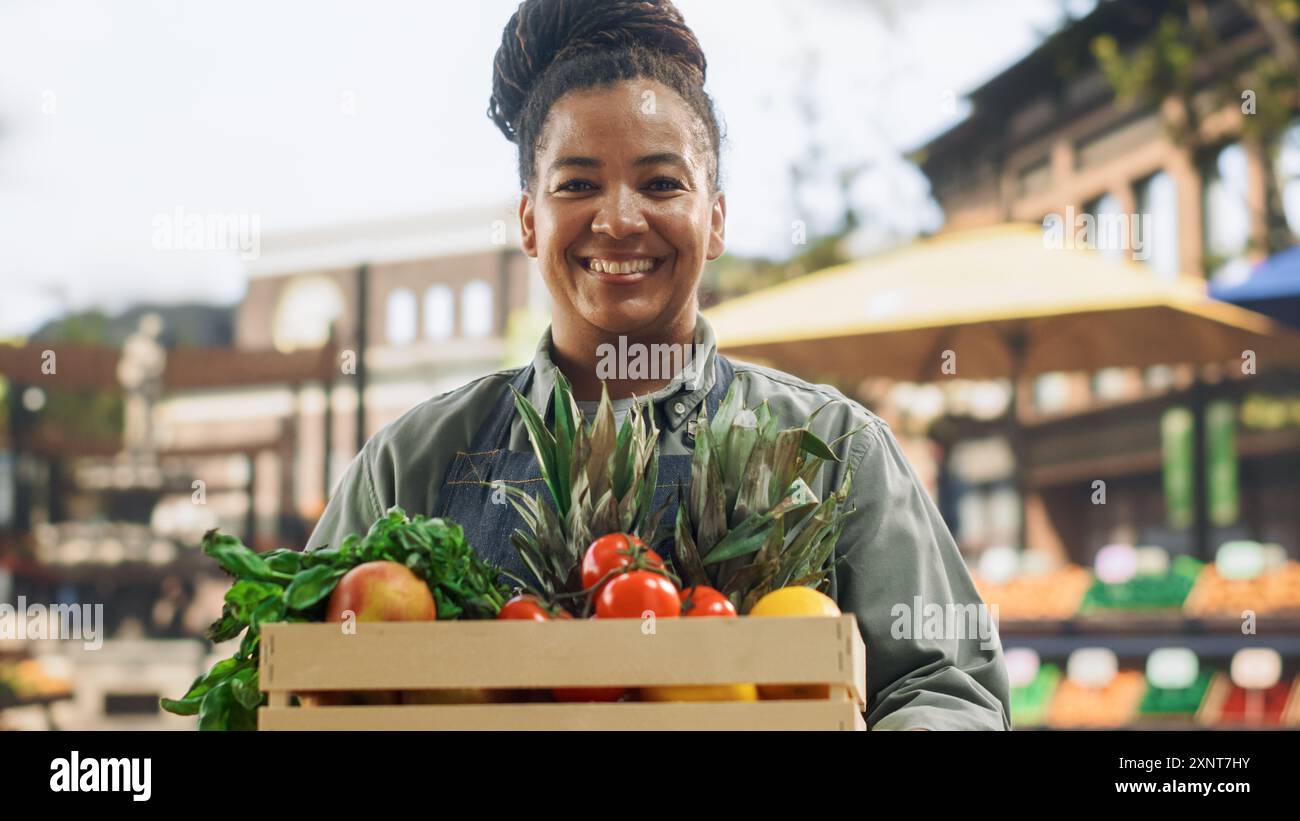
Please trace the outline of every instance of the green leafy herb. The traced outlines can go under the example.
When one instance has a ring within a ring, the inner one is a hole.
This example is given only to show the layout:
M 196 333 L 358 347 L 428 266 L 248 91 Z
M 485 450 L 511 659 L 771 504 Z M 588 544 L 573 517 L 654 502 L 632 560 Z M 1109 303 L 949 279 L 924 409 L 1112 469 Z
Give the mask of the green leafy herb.
M 322 621 L 329 596 L 350 569 L 371 561 L 393 561 L 405 565 L 427 582 L 435 600 L 439 619 L 494 619 L 510 591 L 500 578 L 500 570 L 484 561 L 464 538 L 462 527 L 440 518 L 408 517 L 401 508 L 393 507 L 362 536 L 348 536 L 340 546 L 305 552 L 280 549 L 259 555 L 231 535 L 210 531 L 203 537 L 202 550 L 236 579 L 227 593 L 221 617 L 208 628 L 204 635 L 216 644 L 244 635 L 234 656 L 218 662 L 208 672 L 198 677 L 180 699 L 160 699 L 162 708 L 176 715 L 197 716 L 199 729 L 227 730 L 256 729 L 256 709 L 264 703 L 258 680 L 260 629 L 266 623 Z

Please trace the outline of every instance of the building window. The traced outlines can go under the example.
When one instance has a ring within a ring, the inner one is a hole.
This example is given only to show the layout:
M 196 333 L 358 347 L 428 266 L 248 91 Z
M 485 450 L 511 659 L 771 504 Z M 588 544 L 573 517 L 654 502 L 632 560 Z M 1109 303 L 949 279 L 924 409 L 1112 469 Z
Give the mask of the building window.
M 1300 238 L 1300 120 L 1297 120 L 1284 132 L 1279 149 L 1277 168 L 1279 187 L 1282 193 L 1284 211 L 1289 229 L 1295 237 Z
M 1107 401 L 1129 398 L 1134 394 L 1131 388 L 1130 373 L 1128 369 L 1111 367 L 1098 370 L 1092 376 L 1092 388 L 1094 395 L 1098 400 Z
M 1020 169 L 1019 176 L 1020 197 L 1028 197 L 1040 194 L 1050 189 L 1051 183 L 1051 171 L 1049 158 L 1045 157 Z
M 1057 412 L 1067 407 L 1070 400 L 1070 377 L 1064 373 L 1055 372 L 1040 375 L 1034 381 L 1034 399 L 1038 410 L 1045 413 Z
M 1168 391 L 1174 387 L 1175 381 L 1173 367 L 1166 365 L 1155 365 L 1147 368 L 1144 374 L 1144 380 L 1148 389 L 1158 392 Z
M 1109 261 L 1121 261 L 1126 259 L 1130 241 L 1129 221 L 1118 198 L 1111 194 L 1107 194 L 1087 205 L 1086 211 L 1094 217 L 1093 239 L 1095 248 Z
M 424 293 L 424 337 L 431 341 L 444 340 L 452 336 L 454 329 L 454 301 L 451 289 L 445 285 L 433 285 Z
M 1212 276 L 1230 277 L 1243 275 L 1250 266 L 1246 257 L 1250 233 L 1250 219 L 1247 201 L 1248 182 L 1246 153 L 1240 144 L 1234 143 L 1223 148 L 1205 173 L 1204 246 L 1207 272 Z
M 1137 190 L 1139 218 L 1137 235 L 1141 248 L 1135 243 L 1135 258 L 1143 262 L 1155 273 L 1163 278 L 1174 278 L 1179 272 L 1178 204 L 1176 183 L 1168 173 L 1160 172 L 1140 183 Z
M 417 308 L 414 293 L 408 289 L 403 288 L 392 291 L 388 296 L 386 310 L 386 335 L 389 343 L 395 345 L 404 345 L 415 341 L 417 326 Z
M 492 289 L 484 280 L 475 280 L 465 285 L 461 297 L 462 329 L 465 336 L 472 338 L 488 337 L 492 332 L 493 323 Z
M 303 349 L 318 348 L 328 341 L 331 326 L 342 316 L 345 306 L 345 299 L 342 291 L 334 280 L 321 276 L 311 276 L 292 281 L 283 291 L 275 307 L 272 325 L 272 343 L 277 350 L 285 353 Z

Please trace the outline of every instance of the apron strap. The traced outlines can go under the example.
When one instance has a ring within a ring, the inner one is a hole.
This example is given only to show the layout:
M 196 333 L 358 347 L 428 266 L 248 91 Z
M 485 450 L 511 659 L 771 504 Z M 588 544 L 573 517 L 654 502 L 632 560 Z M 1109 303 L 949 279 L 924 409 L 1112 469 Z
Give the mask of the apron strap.
M 714 417 L 734 378 L 735 371 L 731 362 L 715 350 L 715 383 L 705 400 L 708 415 L 710 418 Z
M 469 450 L 473 453 L 480 453 L 500 448 L 506 448 L 509 442 L 510 425 L 516 413 L 513 396 L 507 387 L 503 397 L 494 404 L 486 420 L 479 426 Z M 522 367 L 510 381 L 509 385 L 525 396 L 533 374 L 533 368 L 531 364 Z

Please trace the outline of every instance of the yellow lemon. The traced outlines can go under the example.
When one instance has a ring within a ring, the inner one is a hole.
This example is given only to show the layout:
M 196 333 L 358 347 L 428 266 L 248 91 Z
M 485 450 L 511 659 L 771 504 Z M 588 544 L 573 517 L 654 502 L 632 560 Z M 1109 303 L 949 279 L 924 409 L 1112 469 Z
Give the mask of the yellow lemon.
M 754 684 L 737 684 L 731 685 L 667 686 L 641 688 L 641 696 L 643 700 L 653 702 L 692 701 L 758 701 L 758 692 Z
M 777 589 L 768 593 L 758 600 L 748 614 L 750 616 L 840 616 L 841 612 L 834 600 L 820 592 L 808 587 L 794 586 Z
M 793 586 L 778 589 L 763 596 L 749 612 L 749 616 L 837 616 L 842 614 L 833 599 L 809 587 Z M 758 688 L 759 695 L 765 700 L 829 699 L 830 695 L 829 685 L 809 684 L 790 684 L 786 685 L 763 685 Z

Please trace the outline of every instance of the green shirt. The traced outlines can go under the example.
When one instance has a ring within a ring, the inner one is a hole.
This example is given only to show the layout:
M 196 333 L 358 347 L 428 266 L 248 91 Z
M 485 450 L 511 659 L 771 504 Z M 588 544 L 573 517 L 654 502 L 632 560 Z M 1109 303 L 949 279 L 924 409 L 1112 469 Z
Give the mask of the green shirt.
M 866 721 L 874 729 L 1010 729 L 1008 677 L 997 632 L 975 614 L 984 608 L 950 532 L 909 466 L 887 424 L 833 387 L 810 384 L 783 372 L 734 361 L 737 381 L 743 386 L 745 408 L 767 402 L 784 427 L 804 425 L 814 410 L 831 401 L 813 420 L 812 429 L 827 443 L 856 428 L 864 428 L 835 447 L 843 461 L 826 465 L 813 489 L 820 497 L 840 484 L 846 469 L 853 469 L 852 504 L 856 509 L 835 548 L 843 558 L 834 571 L 830 593 L 844 612 L 856 614 L 867 650 L 868 699 Z M 350 464 L 309 541 L 308 550 L 340 542 L 347 534 L 362 533 L 392 505 L 429 514 L 436 510 L 442 479 L 458 451 L 468 450 L 475 433 L 518 369 L 486 375 L 450 392 L 426 400 L 378 432 Z M 707 357 L 694 383 L 681 375 L 648 398 L 663 409 L 662 453 L 684 454 L 692 450 L 687 430 L 713 384 L 715 339 L 709 323 L 700 316 L 694 340 Z M 545 407 L 555 382 L 549 328 L 537 348 L 529 397 L 535 407 Z M 516 417 L 511 426 L 510 449 L 530 450 L 525 425 Z

